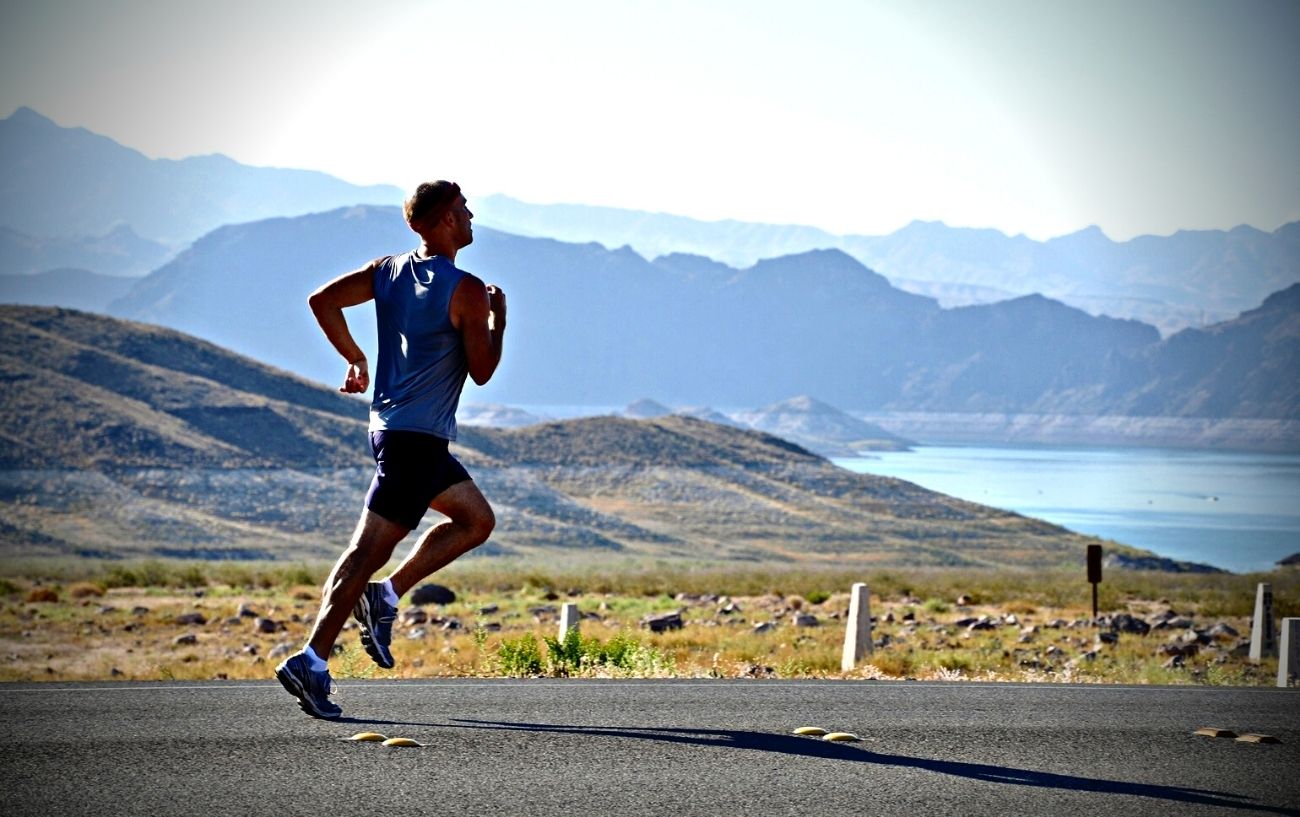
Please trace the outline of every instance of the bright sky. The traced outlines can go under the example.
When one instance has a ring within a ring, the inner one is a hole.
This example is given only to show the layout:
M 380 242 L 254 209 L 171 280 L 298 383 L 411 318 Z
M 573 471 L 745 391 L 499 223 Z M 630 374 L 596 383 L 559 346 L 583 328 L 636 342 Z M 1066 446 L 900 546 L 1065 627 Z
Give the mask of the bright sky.
M 917 218 L 1046 238 L 1097 223 L 1113 238 L 1250 224 L 1268 231 L 1300 217 L 1300 3 L 1293 0 L 918 0 L 914 2 L 728 0 L 371 2 L 0 0 L 0 117 L 25 104 L 66 126 L 83 126 L 157 158 L 222 153 L 249 164 L 319 169 L 357 183 L 411 185 L 427 178 L 452 178 L 472 196 L 498 191 L 529 201 L 608 205 L 694 216 L 815 225 L 835 232 L 887 233 Z

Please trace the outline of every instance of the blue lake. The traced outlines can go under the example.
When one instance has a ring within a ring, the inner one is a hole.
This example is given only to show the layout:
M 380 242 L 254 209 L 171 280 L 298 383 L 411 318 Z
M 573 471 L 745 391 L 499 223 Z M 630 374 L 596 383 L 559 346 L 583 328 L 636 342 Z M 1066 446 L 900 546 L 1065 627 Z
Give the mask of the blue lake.
M 1076 531 L 1139 547 L 1169 558 L 1210 564 L 1236 572 L 1269 571 L 1277 561 L 1300 550 L 1300 456 L 1154 449 L 951 446 L 923 446 L 909 452 L 889 452 L 867 457 L 837 458 L 833 462 L 852 471 L 900 478 L 949 495 L 1043 519 Z

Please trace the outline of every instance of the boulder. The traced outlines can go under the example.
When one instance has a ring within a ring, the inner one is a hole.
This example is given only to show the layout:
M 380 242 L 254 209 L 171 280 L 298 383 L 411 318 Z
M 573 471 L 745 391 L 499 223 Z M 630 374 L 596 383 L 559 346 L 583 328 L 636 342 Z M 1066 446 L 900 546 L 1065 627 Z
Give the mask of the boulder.
M 255 631 L 264 634 L 272 634 L 284 629 L 284 625 L 272 619 L 264 617 L 260 617 L 255 620 Z
M 1141 619 L 1127 613 L 1121 613 L 1111 617 L 1109 624 L 1110 630 L 1115 633 L 1129 633 L 1141 635 L 1145 635 L 1151 631 L 1151 625 Z
M 793 617 L 793 624 L 798 627 L 814 627 L 819 626 L 820 622 L 815 615 L 805 613 L 801 613 Z
M 419 605 L 433 604 L 444 605 L 452 603 L 456 600 L 456 594 L 449 588 L 433 583 L 427 583 L 414 589 L 410 595 L 410 604 Z
M 656 633 L 679 629 L 683 628 L 684 624 L 680 611 L 656 615 L 649 615 L 642 619 L 641 625 Z
M 768 622 L 762 622 L 757 624 L 752 628 L 752 632 L 755 634 L 765 633 L 773 629 L 775 625 L 770 621 Z
M 207 619 L 202 613 L 195 612 L 178 615 L 173 623 L 178 625 L 189 626 L 196 625 L 200 626 L 207 623 Z
M 183 635 L 178 636 L 174 639 L 173 643 L 177 645 L 192 645 L 198 643 L 198 636 L 192 633 L 188 633 Z

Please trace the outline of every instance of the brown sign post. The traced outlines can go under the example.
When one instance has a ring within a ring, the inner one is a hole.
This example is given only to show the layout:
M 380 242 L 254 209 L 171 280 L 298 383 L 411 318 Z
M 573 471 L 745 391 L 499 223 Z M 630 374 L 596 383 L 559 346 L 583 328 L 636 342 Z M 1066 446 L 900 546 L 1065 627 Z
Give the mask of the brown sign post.
M 1098 544 L 1089 544 L 1087 548 L 1087 578 L 1092 586 L 1093 621 L 1096 622 L 1098 618 L 1098 585 L 1102 580 L 1102 546 Z

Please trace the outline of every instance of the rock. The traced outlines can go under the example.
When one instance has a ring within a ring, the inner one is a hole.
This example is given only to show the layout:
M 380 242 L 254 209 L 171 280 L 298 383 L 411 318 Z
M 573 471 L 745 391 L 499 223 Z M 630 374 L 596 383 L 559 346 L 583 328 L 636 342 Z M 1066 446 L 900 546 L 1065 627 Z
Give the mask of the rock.
M 412 626 L 426 623 L 428 620 L 428 614 L 422 609 L 418 607 L 408 607 L 400 611 L 398 618 L 400 623 L 405 626 Z
M 1009 614 L 1004 616 L 1002 620 L 1004 625 L 1011 626 L 1019 626 L 1019 618 L 1014 614 Z
M 1239 636 L 1239 632 L 1229 625 L 1223 622 L 1218 622 L 1206 632 L 1208 635 L 1215 638 L 1235 638 Z
M 286 642 L 282 642 L 273 647 L 267 654 L 267 658 L 274 660 L 283 657 L 289 656 L 293 651 L 293 646 Z
M 987 630 L 992 630 L 997 628 L 997 623 L 986 615 L 981 617 L 968 625 L 967 628 L 968 632 Z
M 120 677 L 124 675 L 124 674 L 119 668 L 113 667 L 110 672 L 111 677 Z
M 820 622 L 815 615 L 805 613 L 801 613 L 793 617 L 793 624 L 797 627 L 814 627 L 819 626 Z
M 656 615 L 649 615 L 642 619 L 641 625 L 656 633 L 664 632 L 668 630 L 674 630 L 683 628 L 684 624 L 680 612 L 673 612 Z
M 245 603 L 241 603 L 237 610 L 237 616 L 248 618 L 256 618 L 260 616 L 254 609 Z
M 916 620 L 915 611 L 909 611 L 903 615 L 901 620 L 905 622 L 912 622 Z
M 961 594 L 956 600 L 956 606 L 968 606 L 974 603 L 973 597 L 967 594 Z
M 1066 621 L 1058 618 L 1047 623 L 1043 626 L 1049 629 L 1060 629 L 1068 624 Z
M 1117 644 L 1119 640 L 1119 635 L 1115 632 L 1101 631 L 1103 632 L 1098 633 L 1098 641 L 1107 644 Z
M 255 657 L 258 653 L 258 646 L 254 644 L 248 644 L 243 646 L 242 651 L 244 653 Z
M 1126 613 L 1122 613 L 1111 617 L 1109 624 L 1111 631 L 1117 633 L 1123 632 L 1144 635 L 1150 632 L 1152 625 L 1141 619 Z
M 103 615 L 109 614 L 116 611 L 118 609 L 111 605 L 103 605 L 98 608 L 98 614 Z
M 458 619 L 450 618 L 442 623 L 441 629 L 444 631 L 449 631 L 462 629 L 462 624 Z
M 1167 626 L 1172 629 L 1190 629 L 1194 627 L 1194 622 L 1192 619 L 1184 617 L 1177 617 L 1166 621 Z
M 765 633 L 773 629 L 775 625 L 770 621 L 768 622 L 762 622 L 757 624 L 752 628 L 751 632 L 755 634 Z
M 891 609 L 886 615 L 884 619 L 884 623 L 894 623 L 896 619 Z
M 724 615 L 731 615 L 742 611 L 741 607 L 733 602 L 729 601 L 719 609 L 719 614 Z
M 414 589 L 410 595 L 410 604 L 419 605 L 433 604 L 442 605 L 451 604 L 457 599 L 456 595 L 451 589 L 435 583 L 427 583 Z
M 1168 658 L 1162 665 L 1162 667 L 1167 669 L 1180 668 L 1184 667 L 1186 660 L 1185 656 L 1182 654 L 1177 654 Z
M 262 617 L 255 620 L 255 631 L 264 634 L 272 634 L 284 629 L 283 625 L 269 618 Z
M 974 617 L 964 617 L 954 622 L 954 626 L 959 627 L 968 627 L 978 622 L 981 619 Z
M 497 604 L 488 604 L 479 608 L 479 615 L 491 615 L 499 611 L 499 607 Z
M 203 614 L 196 612 L 178 615 L 174 621 L 175 624 L 185 626 L 204 625 L 208 622 L 206 618 Z
M 498 632 L 502 629 L 502 625 L 497 622 L 489 622 L 482 625 L 482 629 L 488 632 Z
M 407 633 L 407 637 L 412 640 L 419 640 L 423 639 L 427 636 L 428 632 L 424 627 L 417 627 L 412 629 Z
M 136 606 L 131 609 L 131 614 L 135 616 L 142 616 L 147 614 L 150 612 L 149 608 L 141 606 Z
M 190 633 L 178 636 L 174 639 L 173 643 L 177 645 L 190 645 L 197 644 L 198 640 L 197 635 Z

